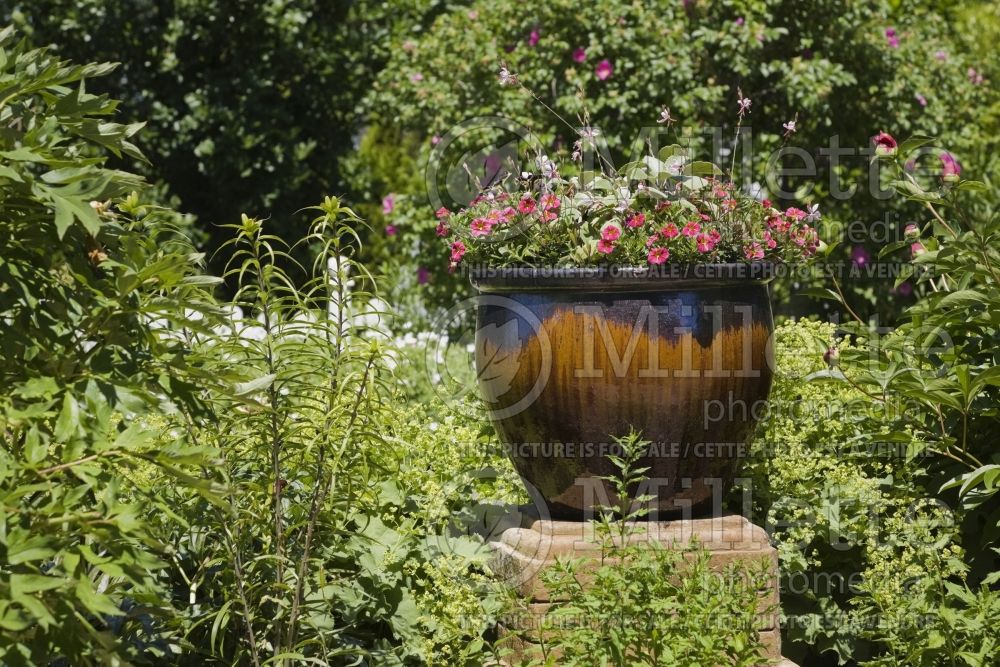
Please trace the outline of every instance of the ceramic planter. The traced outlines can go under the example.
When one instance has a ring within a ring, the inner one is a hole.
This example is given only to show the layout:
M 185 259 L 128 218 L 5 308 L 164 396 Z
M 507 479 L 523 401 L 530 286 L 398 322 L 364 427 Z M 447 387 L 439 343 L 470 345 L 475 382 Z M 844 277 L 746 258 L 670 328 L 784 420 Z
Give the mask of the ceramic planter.
M 640 465 L 648 467 L 646 487 L 631 492 L 655 495 L 654 509 L 658 518 L 705 515 L 718 505 L 737 472 L 760 414 L 764 412 L 772 378 L 772 317 L 767 285 L 771 267 L 763 264 L 721 264 L 643 269 L 512 269 L 474 272 L 471 280 L 479 293 L 476 352 L 479 387 L 498 432 L 523 480 L 553 518 L 585 518 L 597 506 L 617 502 L 603 477 L 616 473 L 607 455 L 618 452 L 611 439 L 634 428 L 653 444 Z

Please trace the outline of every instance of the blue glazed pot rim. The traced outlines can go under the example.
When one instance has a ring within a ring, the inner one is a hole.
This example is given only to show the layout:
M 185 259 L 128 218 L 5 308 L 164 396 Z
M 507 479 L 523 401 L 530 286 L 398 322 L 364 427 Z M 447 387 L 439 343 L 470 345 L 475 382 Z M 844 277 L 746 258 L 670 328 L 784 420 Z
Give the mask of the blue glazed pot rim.
M 780 265 L 772 263 L 755 262 L 751 263 L 675 264 L 640 267 L 475 267 L 468 271 L 472 285 L 479 291 L 486 293 L 521 291 L 582 290 L 599 291 L 652 291 L 747 284 L 765 284 L 774 278 Z

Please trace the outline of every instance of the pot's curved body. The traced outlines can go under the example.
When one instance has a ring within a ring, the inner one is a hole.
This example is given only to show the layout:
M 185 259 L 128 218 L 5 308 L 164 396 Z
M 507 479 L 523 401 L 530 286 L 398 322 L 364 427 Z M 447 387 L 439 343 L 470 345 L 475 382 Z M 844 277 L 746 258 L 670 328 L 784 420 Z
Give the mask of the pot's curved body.
M 519 474 L 545 502 L 550 517 L 582 518 L 598 507 L 618 502 L 604 478 L 618 472 L 607 456 L 619 452 L 612 439 L 635 429 L 652 445 L 640 465 L 648 468 L 646 487 L 629 492 L 656 496 L 652 508 L 659 517 L 705 514 L 718 505 L 736 473 L 759 416 L 763 415 L 772 379 L 772 316 L 766 282 L 768 265 L 703 265 L 673 268 L 676 275 L 647 276 L 640 270 L 616 276 L 605 270 L 574 269 L 555 276 L 526 269 L 472 275 L 479 293 L 476 356 L 480 391 Z

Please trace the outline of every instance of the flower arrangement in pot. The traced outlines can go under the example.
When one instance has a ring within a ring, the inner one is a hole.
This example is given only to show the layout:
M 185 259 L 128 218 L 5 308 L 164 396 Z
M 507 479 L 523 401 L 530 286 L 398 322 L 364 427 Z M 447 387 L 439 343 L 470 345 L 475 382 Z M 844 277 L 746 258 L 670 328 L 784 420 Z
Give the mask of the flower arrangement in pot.
M 467 271 L 478 294 L 476 356 L 479 389 L 516 469 L 553 517 L 582 518 L 603 507 L 625 507 L 605 478 L 614 474 L 615 438 L 637 430 L 651 445 L 641 463 L 647 479 L 633 495 L 651 497 L 650 517 L 693 516 L 711 511 L 736 473 L 758 418 L 764 411 L 772 377 L 770 342 L 773 326 L 767 283 L 776 266 L 810 259 L 820 247 L 815 210 L 780 209 L 739 189 L 713 164 L 693 161 L 683 148 L 674 144 L 614 171 L 606 169 L 568 178 L 545 156 L 536 157 L 537 171 L 484 190 L 466 208 L 453 212 L 439 210 L 438 234 L 449 244 L 451 269 Z M 585 151 L 589 131 L 584 129 L 576 148 Z

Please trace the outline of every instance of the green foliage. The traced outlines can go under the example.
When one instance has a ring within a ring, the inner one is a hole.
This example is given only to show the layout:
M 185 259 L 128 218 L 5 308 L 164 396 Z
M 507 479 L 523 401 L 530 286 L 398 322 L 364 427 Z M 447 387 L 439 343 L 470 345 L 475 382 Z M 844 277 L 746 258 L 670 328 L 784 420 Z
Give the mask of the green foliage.
M 764 518 L 778 549 L 782 573 L 782 601 L 787 655 L 805 664 L 830 650 L 842 664 L 852 660 L 882 665 L 939 664 L 949 658 L 983 666 L 993 652 L 989 620 L 995 617 L 998 595 L 986 589 L 973 593 L 966 586 L 979 587 L 977 576 L 969 581 L 960 523 L 963 514 L 935 501 L 934 460 L 915 439 L 910 426 L 893 435 L 887 427 L 926 413 L 920 404 L 905 396 L 889 394 L 887 401 L 874 400 L 861 380 L 864 372 L 843 360 L 869 357 L 869 348 L 840 341 L 841 370 L 829 370 L 822 355 L 834 339 L 836 326 L 804 321 L 779 326 L 775 334 L 776 377 L 762 436 L 756 441 L 749 469 L 756 515 Z
M 756 627 L 760 615 L 769 612 L 760 605 L 759 591 L 769 586 L 768 563 L 731 563 L 719 572 L 710 568 L 708 552 L 693 543 L 685 550 L 653 541 L 640 540 L 644 529 L 639 521 L 648 507 L 648 497 L 630 498 L 629 490 L 643 479 L 646 470 L 636 466 L 648 449 L 649 444 L 634 433 L 616 440 L 622 452 L 611 459 L 619 473 L 609 478 L 621 503 L 604 515 L 596 530 L 602 537 L 601 561 L 597 567 L 587 567 L 587 560 L 560 560 L 541 575 L 553 601 L 539 633 L 541 657 L 531 664 L 558 665 L 738 665 L 748 667 L 762 663 L 763 649 Z
M 130 140 L 140 127 L 111 122 L 116 103 L 88 93 L 84 82 L 112 71 L 111 65 L 72 65 L 14 42 L 10 28 L 0 32 L 0 233 L 4 240 L 0 263 L 0 444 L 0 662 L 10 665 L 42 664 L 60 657 L 75 665 L 147 660 L 176 650 L 177 642 L 165 625 L 172 615 L 171 600 L 155 575 L 165 566 L 162 547 L 144 514 L 164 505 L 136 473 L 154 467 L 166 483 L 212 497 L 211 483 L 197 477 L 198 467 L 212 463 L 212 449 L 191 442 L 183 432 L 159 432 L 143 424 L 142 416 L 170 412 L 192 420 L 204 412 L 195 384 L 204 374 L 179 333 L 190 335 L 203 328 L 190 314 L 216 310 L 206 289 L 219 281 L 201 275 L 200 257 L 174 241 L 169 216 L 131 195 L 115 204 L 105 202 L 142 185 L 136 176 L 106 168 L 107 154 L 139 156 Z
M 359 2 L 194 0 L 167 3 L 124 0 L 0 0 L 0 20 L 10 20 L 36 45 L 54 44 L 62 56 L 81 62 L 109 61 L 122 63 L 121 75 L 102 82 L 102 91 L 129 102 L 123 112 L 129 119 L 148 121 L 144 144 L 152 163 L 145 172 L 153 182 L 164 182 L 183 208 L 198 217 L 200 233 L 211 236 L 206 249 L 213 251 L 229 238 L 216 226 L 238 218 L 242 211 L 256 211 L 289 222 L 275 232 L 291 243 L 305 233 L 292 214 L 327 193 L 344 190 L 339 163 L 353 147 L 353 137 L 362 121 L 355 108 L 393 46 L 440 12 L 441 0 L 363 1 Z

